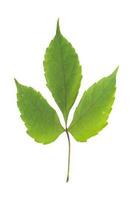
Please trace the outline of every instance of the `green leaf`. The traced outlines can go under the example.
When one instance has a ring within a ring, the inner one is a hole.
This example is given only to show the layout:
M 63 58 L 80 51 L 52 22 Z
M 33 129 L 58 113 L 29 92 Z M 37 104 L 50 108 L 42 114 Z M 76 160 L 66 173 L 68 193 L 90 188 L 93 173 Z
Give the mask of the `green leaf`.
M 21 113 L 21 117 L 24 122 L 25 122 L 25 126 L 28 128 L 27 133 L 38 142 L 40 143 L 47 144 L 53 142 L 64 130 L 61 125 L 55 111 L 47 102 L 41 95 L 41 94 L 33 89 L 34 88 L 24 86 L 19 83 L 15 80 L 16 81 L 17 91 L 18 106 Z
M 118 68 L 109 76 L 102 79 L 98 82 L 91 86 L 84 94 L 74 114 L 73 119 L 68 129 L 67 122 L 69 112 L 75 101 L 78 94 L 79 89 L 82 77 L 81 71 L 81 67 L 79 61 L 78 56 L 75 50 L 65 37 L 61 33 L 58 19 L 55 37 L 53 39 L 46 50 L 43 63 L 47 86 L 51 92 L 55 100 L 63 114 L 65 122 L 65 130 L 61 125 L 58 117 L 55 111 L 47 102 L 42 96 L 39 92 L 35 91 L 33 88 L 24 86 L 19 83 L 15 80 L 17 88 L 17 92 L 18 106 L 21 113 L 21 117 L 24 122 L 27 129 L 27 133 L 39 143 L 47 144 L 55 141 L 62 132 L 66 132 L 67 139 L 68 143 L 68 152 L 67 175 L 66 182 L 70 181 L 69 180 L 70 165 L 71 149 L 71 142 L 70 138 L 69 133 L 70 132 L 76 140 L 82 142 L 87 141 L 87 139 L 95 135 L 107 125 L 107 120 L 111 111 L 114 100 L 116 80 L 116 75 Z
M 79 141 L 83 142 L 87 140 L 89 138 L 96 135 L 101 130 L 107 125 L 107 120 L 111 111 L 113 102 L 114 102 L 114 98 L 116 87 L 115 88 L 116 80 L 116 75 L 118 68 L 110 75 L 102 79 L 98 82 L 93 85 L 86 91 L 85 92 L 76 110 L 71 125 L 70 123 L 69 131 L 77 141 Z
M 67 122 L 67 118 L 70 110 L 77 96 L 82 76 L 81 73 L 81 67 L 79 63 L 78 57 L 74 49 L 70 43 L 63 36 L 60 31 L 59 22 L 58 20 L 57 25 L 57 27 L 56 34 L 54 38 L 51 42 L 48 48 L 47 48 L 44 60 L 44 68 L 47 85 L 53 96 L 55 100 L 62 112 L 65 120 L 65 122 Z

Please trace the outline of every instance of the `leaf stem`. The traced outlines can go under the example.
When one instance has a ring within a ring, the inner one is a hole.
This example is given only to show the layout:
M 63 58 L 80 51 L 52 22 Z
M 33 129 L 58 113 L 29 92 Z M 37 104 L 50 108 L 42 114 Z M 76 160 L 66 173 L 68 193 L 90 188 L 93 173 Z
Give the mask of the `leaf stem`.
M 70 168 L 70 161 L 71 147 L 70 138 L 67 128 L 65 129 L 68 141 L 68 160 L 67 171 L 67 175 L 66 182 L 70 181 L 69 180 Z

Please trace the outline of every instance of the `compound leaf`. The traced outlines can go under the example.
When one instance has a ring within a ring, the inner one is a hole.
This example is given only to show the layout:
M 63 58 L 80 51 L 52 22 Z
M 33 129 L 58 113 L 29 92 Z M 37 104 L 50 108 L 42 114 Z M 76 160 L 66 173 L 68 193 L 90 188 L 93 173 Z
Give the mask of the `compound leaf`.
M 35 91 L 33 88 L 24 86 L 19 83 L 15 80 L 17 88 L 17 102 L 21 115 L 22 120 L 25 122 L 25 126 L 28 128 L 27 133 L 38 142 L 40 143 L 47 144 L 53 142 L 64 130 L 61 125 L 57 115 L 55 111 L 47 102 L 42 96 L 39 92 Z
M 110 75 L 102 79 L 98 82 L 94 84 L 84 93 L 78 106 L 76 109 L 72 122 L 68 130 L 72 134 L 74 138 L 78 141 L 84 142 L 85 141 L 89 138 L 95 135 L 107 125 L 107 120 L 112 108 L 112 105 L 114 101 L 114 97 L 116 88 L 115 86 L 116 82 L 116 75 L 118 68 Z
M 67 126 L 67 121 L 69 112 L 74 103 L 78 93 L 82 77 L 81 71 L 81 67 L 79 61 L 78 56 L 75 50 L 65 37 L 61 33 L 58 19 L 55 37 L 53 39 L 46 50 L 43 63 L 47 86 L 51 92 L 62 113 L 64 117 L 65 123 L 65 128 L 62 127 L 56 112 L 48 103 L 42 96 L 39 92 L 35 91 L 33 88 L 22 85 L 17 81 L 15 80 L 17 88 L 17 100 L 18 107 L 20 111 L 22 120 L 23 120 L 27 129 L 27 133 L 36 141 L 40 143 L 47 144 L 52 142 L 57 139 L 60 134 L 65 131 L 67 135 L 68 145 L 68 154 L 67 175 L 66 182 L 69 182 L 70 161 L 71 147 L 69 131 L 77 141 L 84 142 L 89 138 L 96 135 L 100 131 L 107 125 L 107 121 L 113 105 L 116 88 L 116 76 L 118 68 L 110 75 L 107 77 L 105 77 L 98 82 L 94 84 L 86 91 L 84 93 L 75 111 L 74 116 L 69 128 Z
M 70 43 L 68 42 L 66 38 L 64 38 L 60 31 L 59 22 L 58 20 L 57 25 L 57 27 L 56 34 L 54 38 L 51 42 L 48 48 L 47 48 L 44 60 L 44 68 L 47 85 L 53 96 L 55 100 L 62 112 L 65 120 L 66 122 L 70 110 L 77 96 L 80 85 L 81 79 L 81 67 L 79 63 L 78 57 L 74 49 Z

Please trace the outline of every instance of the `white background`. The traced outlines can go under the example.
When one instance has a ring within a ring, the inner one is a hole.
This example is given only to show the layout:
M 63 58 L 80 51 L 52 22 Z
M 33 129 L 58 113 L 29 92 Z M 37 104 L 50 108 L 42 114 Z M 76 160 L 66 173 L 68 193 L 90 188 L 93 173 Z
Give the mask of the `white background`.
M 82 200 L 133 200 L 133 69 L 133 8 L 132 1 L 128 0 L 78 0 L 21 0 L 1 0 L 0 3 L 0 200 L 45 200 L 66 200 L 71 199 Z M 71 111 L 69 121 L 72 117 L 73 112 L 84 90 L 88 88 L 91 84 L 106 75 L 110 74 L 118 64 L 120 66 L 117 81 L 117 90 L 115 103 L 109 119 L 109 125 L 97 136 L 92 138 L 86 143 L 78 143 L 71 136 L 72 148 L 72 154 L 70 180 L 69 184 L 65 184 L 67 159 L 67 142 L 66 135 L 62 134 L 54 143 L 47 145 L 42 145 L 35 142 L 26 134 L 26 129 L 19 116 L 20 115 L 16 103 L 16 89 L 13 78 L 16 77 L 22 84 L 29 85 L 40 91 L 50 103 L 58 111 L 63 124 L 62 116 L 51 95 L 45 85 L 45 81 L 43 73 L 43 58 L 45 50 L 55 33 L 56 21 L 59 16 L 60 22 L 62 32 L 73 45 L 77 51 L 82 66 L 83 76 L 81 88 L 76 103 Z

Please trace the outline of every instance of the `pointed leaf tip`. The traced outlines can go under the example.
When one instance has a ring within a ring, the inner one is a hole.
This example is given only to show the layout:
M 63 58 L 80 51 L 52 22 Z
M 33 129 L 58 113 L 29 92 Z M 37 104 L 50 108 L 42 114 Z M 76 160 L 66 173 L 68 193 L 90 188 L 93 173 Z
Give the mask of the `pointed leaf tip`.
M 117 74 L 119 68 L 119 64 L 114 71 L 114 72 L 112 73 Z
M 14 80 L 17 87 L 19 84 L 19 83 L 16 79 L 15 77 Z
M 16 78 L 15 77 L 14 80 L 16 84 L 17 82 Z
M 56 35 L 61 34 L 60 29 L 59 18 L 58 18 L 57 22 L 56 31 Z
M 115 70 L 114 70 L 110 76 L 115 77 L 115 79 L 117 74 L 119 67 L 118 65 Z

